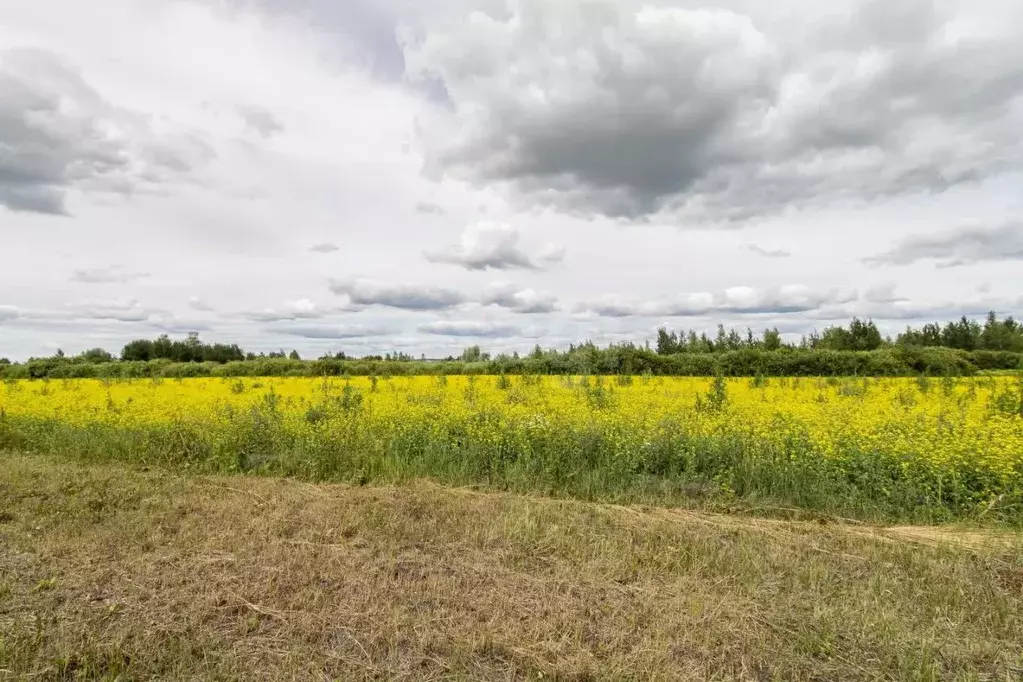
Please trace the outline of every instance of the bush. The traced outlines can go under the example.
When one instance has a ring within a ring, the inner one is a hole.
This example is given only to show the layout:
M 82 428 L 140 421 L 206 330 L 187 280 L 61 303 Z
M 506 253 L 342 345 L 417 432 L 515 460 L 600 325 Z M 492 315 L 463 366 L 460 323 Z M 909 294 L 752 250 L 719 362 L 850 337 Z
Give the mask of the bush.
M 312 361 L 294 360 L 286 357 L 262 358 L 228 362 L 174 362 L 164 359 L 144 361 L 119 361 L 92 363 L 61 357 L 33 359 L 25 363 L 0 365 L 0 378 L 20 379 L 95 378 L 104 379 L 139 378 L 338 376 L 494 375 L 711 376 L 739 377 L 818 376 L 969 376 L 981 371 L 1023 370 L 1023 354 L 1003 351 L 966 351 L 937 347 L 887 347 L 872 351 L 842 351 L 819 349 L 782 349 L 774 351 L 752 348 L 716 353 L 683 353 L 661 356 L 648 349 L 627 346 L 602 349 L 592 346 L 561 352 L 547 352 L 541 357 L 518 358 L 503 356 L 485 361 L 406 361 L 326 359 Z

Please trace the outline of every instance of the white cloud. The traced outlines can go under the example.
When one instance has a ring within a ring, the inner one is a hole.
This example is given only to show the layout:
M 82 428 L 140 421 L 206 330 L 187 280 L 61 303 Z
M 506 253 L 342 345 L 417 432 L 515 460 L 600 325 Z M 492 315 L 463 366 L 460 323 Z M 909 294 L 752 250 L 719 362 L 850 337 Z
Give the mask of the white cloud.
M 557 298 L 552 293 L 538 292 L 532 289 L 519 289 L 514 285 L 507 283 L 498 283 L 490 285 L 485 291 L 480 302 L 486 306 L 498 306 L 516 313 L 526 314 L 549 313 L 557 311 Z
M 295 325 L 297 326 L 275 327 L 269 329 L 275 333 L 307 339 L 324 340 L 349 340 L 383 336 L 393 331 L 382 327 L 368 327 L 360 325 Z
M 459 337 L 498 338 L 508 338 L 522 335 L 522 330 L 518 327 L 513 325 L 474 321 L 440 321 L 421 325 L 418 329 L 422 332 L 433 335 Z
M 200 298 L 195 296 L 189 297 L 189 306 L 192 310 L 200 312 L 210 312 L 214 310 L 212 306 L 205 302 Z
M 259 106 L 241 106 L 238 110 L 248 129 L 265 138 L 273 137 L 273 136 L 284 132 L 284 125 L 268 110 Z
M 71 274 L 71 281 L 89 284 L 103 284 L 118 283 L 123 284 L 148 277 L 150 273 L 129 271 L 118 265 L 99 268 L 77 269 Z
M 332 313 L 338 312 L 342 308 L 334 307 L 323 307 L 306 298 L 302 298 L 297 300 L 288 302 L 279 309 L 271 307 L 241 313 L 241 317 L 255 321 L 264 322 L 270 322 L 290 320 L 315 319 L 322 318 Z
M 792 256 L 791 252 L 781 249 L 772 249 L 763 247 L 756 244 L 748 244 L 747 249 L 754 253 L 767 258 L 787 258 Z
M 467 298 L 458 291 L 436 287 L 411 284 L 389 284 L 366 280 L 340 281 L 331 281 L 330 288 L 335 294 L 346 297 L 352 306 L 379 306 L 412 311 L 425 311 L 448 310 L 467 302 Z
M 778 287 L 760 289 L 744 286 L 730 287 L 716 294 L 708 292 L 688 293 L 668 298 L 640 301 L 614 295 L 583 303 L 577 307 L 577 312 L 594 314 L 605 317 L 691 317 L 714 315 L 722 316 L 806 313 L 820 308 L 825 305 L 845 303 L 856 299 L 856 293 L 838 290 L 814 291 L 804 285 L 785 285 Z
M 418 201 L 415 208 L 417 212 L 423 214 L 444 215 L 445 211 L 443 207 L 434 203 L 426 201 Z
M 426 253 L 426 259 L 432 262 L 458 265 L 468 270 L 507 270 L 511 269 L 540 270 L 546 269 L 562 261 L 564 257 L 564 249 L 553 245 L 548 245 L 534 254 L 529 253 L 519 246 L 520 236 L 517 230 L 510 225 L 493 223 L 485 221 L 471 225 L 463 232 L 460 244 L 440 251 Z
M 155 308 L 144 307 L 135 299 L 114 299 L 108 300 L 85 301 L 66 305 L 63 310 L 37 313 L 37 317 L 41 318 L 81 320 L 110 320 L 122 322 L 146 322 L 152 319 L 173 319 L 173 316 L 165 311 Z

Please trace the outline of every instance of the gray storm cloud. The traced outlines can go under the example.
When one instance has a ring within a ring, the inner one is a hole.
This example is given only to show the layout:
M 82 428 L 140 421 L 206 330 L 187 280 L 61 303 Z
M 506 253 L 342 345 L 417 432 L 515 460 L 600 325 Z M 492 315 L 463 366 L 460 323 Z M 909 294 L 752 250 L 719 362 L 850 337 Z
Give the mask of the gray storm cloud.
M 430 33 L 405 45 L 410 76 L 439 78 L 451 97 L 451 113 L 427 148 L 432 169 L 483 185 L 503 183 L 524 203 L 552 205 L 566 211 L 633 219 L 669 214 L 694 221 L 730 222 L 779 213 L 785 209 L 937 191 L 1023 168 L 1023 101 L 1023 41 L 1019 41 L 1019 11 L 1009 4 L 985 3 L 987 25 L 979 30 L 967 3 L 865 1 L 832 3 L 804 19 L 814 21 L 814 35 L 799 35 L 791 26 L 731 10 L 653 6 L 609 0 L 526 0 L 507 18 L 475 13 L 464 24 Z
M 1023 260 L 1023 223 L 1015 221 L 993 227 L 969 226 L 933 234 L 925 234 L 908 237 L 890 250 L 869 258 L 865 261 L 875 265 L 907 265 L 925 260 L 935 260 L 939 267 L 953 267 L 985 262 Z
M 68 214 L 66 199 L 72 189 L 90 192 L 129 194 L 140 186 L 153 185 L 187 172 L 206 161 L 213 152 L 195 136 L 187 134 L 171 138 L 154 135 L 145 118 L 107 102 L 74 69 L 53 52 L 40 49 L 22 48 L 0 50 L 0 158 L 0 205 L 12 211 L 60 215 Z

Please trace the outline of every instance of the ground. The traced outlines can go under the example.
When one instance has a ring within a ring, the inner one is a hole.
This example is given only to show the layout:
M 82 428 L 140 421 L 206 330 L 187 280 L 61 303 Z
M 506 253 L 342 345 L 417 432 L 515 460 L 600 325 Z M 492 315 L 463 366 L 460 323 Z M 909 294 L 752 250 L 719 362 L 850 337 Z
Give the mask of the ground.
M 125 467 L 85 465 L 44 457 L 0 453 L 0 679 L 43 679 L 377 679 L 1010 680 L 1023 678 L 1023 542 L 1019 536 L 988 529 L 882 528 L 831 520 L 795 521 L 689 511 L 615 506 L 447 488 L 425 482 L 403 487 L 353 487 L 254 477 L 209 477 Z

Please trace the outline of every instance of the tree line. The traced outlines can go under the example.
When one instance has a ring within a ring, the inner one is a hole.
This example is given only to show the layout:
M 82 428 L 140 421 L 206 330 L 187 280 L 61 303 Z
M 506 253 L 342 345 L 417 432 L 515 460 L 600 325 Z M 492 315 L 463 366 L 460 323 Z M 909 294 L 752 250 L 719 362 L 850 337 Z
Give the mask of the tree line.
M 815 331 L 802 337 L 798 343 L 785 343 L 777 329 L 768 329 L 758 336 L 749 328 L 744 336 L 733 329 L 726 331 L 723 325 L 718 325 L 716 337 L 712 338 L 704 332 L 698 335 L 696 331 L 669 331 L 663 327 L 657 330 L 656 349 L 659 354 L 728 352 L 744 349 L 759 349 L 769 351 L 800 349 L 805 350 L 811 349 L 841 351 L 871 351 L 889 347 L 945 348 L 967 351 L 990 351 L 1023 353 L 1023 325 L 1010 316 L 1000 321 L 994 312 L 989 312 L 983 324 L 963 316 L 960 320 L 946 323 L 929 323 L 916 330 L 909 326 L 894 339 L 882 336 L 874 321 L 854 318 L 848 326 L 829 326 L 819 333 Z
M 465 349 L 459 356 L 429 361 L 400 352 L 354 357 L 341 352 L 328 353 L 315 360 L 303 360 L 297 352 L 246 353 L 236 344 L 205 343 L 194 333 L 179 341 L 163 335 L 154 340 L 138 339 L 125 344 L 119 357 L 97 347 L 72 357 L 61 353 L 16 364 L 0 358 L 0 378 L 111 378 L 227 376 L 303 376 L 456 374 L 640 374 L 691 376 L 850 376 L 968 375 L 978 371 L 1023 369 L 1023 328 L 1010 317 L 1000 321 L 992 312 L 982 324 L 964 318 L 944 325 L 928 324 L 919 329 L 908 328 L 894 339 L 882 337 L 874 322 L 854 319 L 846 326 L 833 326 L 805 336 L 797 343 L 784 342 L 778 329 L 742 333 L 719 326 L 713 339 L 705 333 L 658 330 L 655 345 L 623 343 L 602 348 L 591 342 L 572 344 L 565 350 L 536 348 L 529 354 L 489 354 L 477 345 Z

